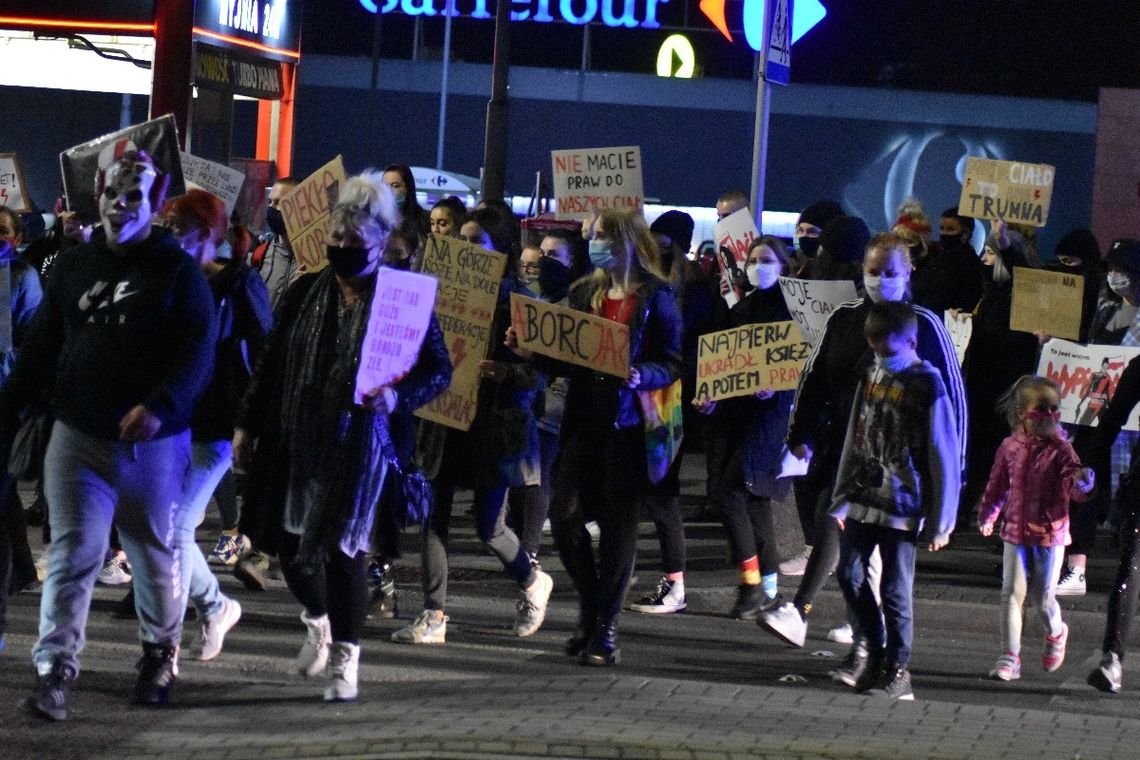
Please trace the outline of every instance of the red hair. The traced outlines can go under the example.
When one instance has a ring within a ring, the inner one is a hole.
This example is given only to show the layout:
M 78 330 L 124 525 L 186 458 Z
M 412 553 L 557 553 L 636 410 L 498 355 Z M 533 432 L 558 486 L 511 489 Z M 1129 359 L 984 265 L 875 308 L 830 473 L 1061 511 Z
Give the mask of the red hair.
M 217 196 L 202 189 L 192 188 L 186 194 L 167 202 L 163 216 L 192 222 L 197 226 L 211 231 L 215 240 L 220 241 L 225 235 L 228 225 L 228 221 L 224 203 Z

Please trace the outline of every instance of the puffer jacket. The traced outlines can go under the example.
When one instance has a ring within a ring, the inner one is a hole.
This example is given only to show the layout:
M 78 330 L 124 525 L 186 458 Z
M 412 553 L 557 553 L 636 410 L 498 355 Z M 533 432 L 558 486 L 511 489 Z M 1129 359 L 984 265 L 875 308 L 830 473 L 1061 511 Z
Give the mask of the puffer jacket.
M 1000 515 L 1004 518 L 1000 534 L 1003 541 L 1021 545 L 1048 547 L 1068 545 L 1071 541 L 1069 529 L 1069 500 L 1084 501 L 1088 498 L 1077 490 L 1074 482 L 1082 465 L 1070 442 L 1059 436 L 1046 437 L 1030 435 L 1020 431 L 1004 439 L 999 449 L 979 508 L 978 519 L 980 525 L 991 523 Z

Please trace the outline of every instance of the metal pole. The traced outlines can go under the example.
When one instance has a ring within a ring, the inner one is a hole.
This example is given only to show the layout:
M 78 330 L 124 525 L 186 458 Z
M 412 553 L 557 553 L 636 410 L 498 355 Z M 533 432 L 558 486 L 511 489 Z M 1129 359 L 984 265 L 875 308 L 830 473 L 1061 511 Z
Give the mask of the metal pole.
M 764 69 L 770 42 L 767 21 L 773 11 L 773 0 L 765 0 L 764 7 L 763 41 L 757 79 L 757 92 L 750 202 L 750 208 L 753 213 L 758 229 L 762 231 L 762 214 L 764 206 L 765 183 L 770 102 L 770 88 L 764 79 Z
M 370 85 L 367 104 L 367 121 L 368 125 L 367 140 L 375 140 L 376 126 L 376 117 L 378 105 L 378 87 L 382 32 L 382 15 L 378 11 L 374 16 L 371 58 Z
M 451 44 L 452 18 L 455 14 L 454 5 L 454 0 L 447 0 L 445 8 L 445 23 L 441 80 L 440 105 L 439 112 L 436 163 L 435 168 L 441 172 L 444 167 L 444 152 L 448 85 Z
M 482 199 L 502 199 L 504 195 L 507 131 L 509 55 L 510 35 L 510 17 L 511 3 L 499 1 L 496 5 L 495 24 L 495 37 L 492 72 L 492 92 L 487 111 L 482 189 Z

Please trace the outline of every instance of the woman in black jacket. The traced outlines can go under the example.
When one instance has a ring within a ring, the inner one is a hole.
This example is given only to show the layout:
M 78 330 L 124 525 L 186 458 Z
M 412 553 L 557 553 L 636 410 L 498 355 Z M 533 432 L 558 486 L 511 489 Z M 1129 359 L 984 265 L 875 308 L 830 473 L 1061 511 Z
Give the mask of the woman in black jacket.
M 357 371 L 385 243 L 396 221 L 395 205 L 378 172 L 369 171 L 344 183 L 329 220 L 328 268 L 298 280 L 283 300 L 278 325 L 258 367 L 240 411 L 233 445 L 236 464 L 248 462 L 253 441 L 258 438 L 257 457 L 250 478 L 261 485 L 255 543 L 264 550 L 277 551 L 288 586 L 304 607 L 303 617 L 308 633 L 295 667 L 304 675 L 315 676 L 327 667 L 326 702 L 356 699 L 359 642 L 367 612 L 367 558 L 389 461 L 388 440 L 402 462 L 410 461 L 412 412 L 439 394 L 450 383 L 451 365 L 439 324 L 432 319 L 413 368 L 400 380 L 364 392 L 364 404 L 354 404 Z M 277 492 L 265 492 L 266 481 L 282 483 Z
M 579 595 L 580 611 L 577 632 L 568 640 L 565 651 L 587 665 L 612 665 L 620 660 L 615 629 L 634 563 L 639 515 L 649 486 L 646 435 L 637 392 L 666 388 L 680 377 L 682 320 L 672 290 L 652 263 L 655 243 L 642 216 L 632 211 L 612 209 L 602 211 L 592 226 L 589 250 L 595 273 L 575 284 L 570 293 L 570 306 L 629 326 L 630 374 L 626 381 L 578 367 L 559 366 L 570 379 L 561 434 L 561 451 L 556 461 L 550 511 L 552 533 L 562 561 Z M 594 520 L 600 528 L 599 561 L 595 562 L 586 522 Z M 508 332 L 508 344 L 517 345 L 513 333 Z

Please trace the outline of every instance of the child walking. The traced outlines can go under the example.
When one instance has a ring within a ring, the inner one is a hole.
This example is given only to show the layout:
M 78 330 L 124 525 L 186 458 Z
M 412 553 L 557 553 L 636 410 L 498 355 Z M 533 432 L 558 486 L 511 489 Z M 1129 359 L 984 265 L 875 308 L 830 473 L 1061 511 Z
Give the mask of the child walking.
M 1084 467 L 1059 426 L 1059 391 L 1052 379 L 1025 375 L 1016 382 L 998 404 L 1006 414 L 1013 432 L 999 447 L 979 509 L 978 520 L 981 535 L 991 536 L 998 516 L 1004 518 L 1000 533 L 1004 546 L 1000 625 L 1003 650 L 988 676 L 1003 681 L 1019 679 L 1023 606 L 1027 592 L 1027 578 L 1032 578 L 1038 610 L 1046 632 L 1042 666 L 1046 672 L 1056 671 L 1063 663 L 1069 628 L 1062 620 L 1056 592 L 1065 546 L 1070 543 L 1069 520 L 1069 499 L 1084 501 L 1094 486 L 1093 470 Z
M 960 486 L 960 451 L 954 412 L 938 370 L 917 355 L 917 319 L 912 307 L 896 301 L 872 304 L 863 331 L 876 358 L 858 387 L 844 444 L 830 513 L 839 523 L 842 533 L 837 576 L 849 608 L 853 611 L 868 642 L 868 657 L 855 674 L 855 689 L 897 700 L 914 700 L 908 667 L 913 634 L 913 584 L 917 543 L 920 538 L 934 552 L 945 546 L 955 525 Z M 869 563 L 876 547 L 882 556 L 881 607 L 867 580 Z

